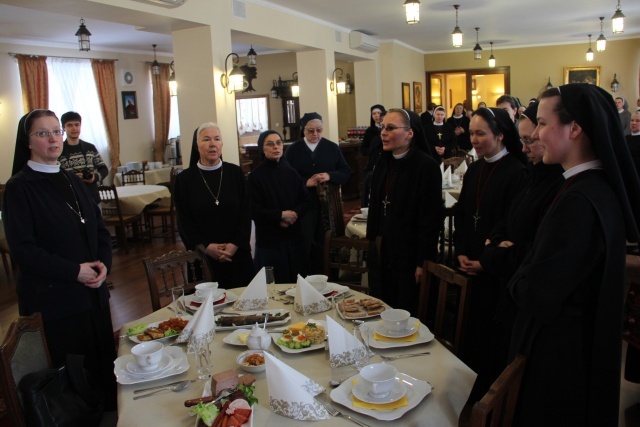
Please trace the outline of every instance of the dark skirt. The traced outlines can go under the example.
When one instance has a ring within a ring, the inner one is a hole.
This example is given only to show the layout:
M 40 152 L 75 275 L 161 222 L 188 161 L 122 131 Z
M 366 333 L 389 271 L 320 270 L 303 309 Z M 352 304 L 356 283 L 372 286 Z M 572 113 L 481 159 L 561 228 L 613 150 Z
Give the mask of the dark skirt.
M 266 266 L 272 266 L 274 270 L 275 283 L 297 283 L 297 274 L 301 271 L 300 260 L 301 245 L 288 240 L 274 246 L 264 247 L 256 245 L 254 263 L 256 270 Z

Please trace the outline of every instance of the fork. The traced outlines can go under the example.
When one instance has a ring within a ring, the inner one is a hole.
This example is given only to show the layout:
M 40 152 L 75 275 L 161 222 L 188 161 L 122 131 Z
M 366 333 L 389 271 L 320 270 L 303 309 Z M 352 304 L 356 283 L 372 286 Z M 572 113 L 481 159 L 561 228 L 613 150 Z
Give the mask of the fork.
M 402 358 L 415 357 L 427 355 L 430 355 L 430 352 L 425 352 L 423 353 L 409 353 L 391 356 L 388 356 L 380 354 L 375 354 L 379 356 L 384 360 L 388 361 L 400 359 Z
M 333 417 L 342 417 L 346 418 L 352 422 L 362 427 L 369 427 L 368 425 L 361 422 L 353 418 L 348 415 L 344 414 L 338 410 L 333 407 L 329 402 L 324 402 L 320 404 L 322 404 L 330 415 Z

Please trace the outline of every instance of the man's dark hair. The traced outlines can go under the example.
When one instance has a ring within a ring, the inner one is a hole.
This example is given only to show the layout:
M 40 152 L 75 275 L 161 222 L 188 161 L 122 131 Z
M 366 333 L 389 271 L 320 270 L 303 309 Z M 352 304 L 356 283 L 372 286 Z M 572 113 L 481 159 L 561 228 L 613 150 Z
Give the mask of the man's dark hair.
M 79 121 L 81 124 L 82 120 L 80 114 L 76 112 L 71 111 L 64 113 L 61 117 L 61 123 L 63 127 L 64 127 L 67 122 L 74 121 Z

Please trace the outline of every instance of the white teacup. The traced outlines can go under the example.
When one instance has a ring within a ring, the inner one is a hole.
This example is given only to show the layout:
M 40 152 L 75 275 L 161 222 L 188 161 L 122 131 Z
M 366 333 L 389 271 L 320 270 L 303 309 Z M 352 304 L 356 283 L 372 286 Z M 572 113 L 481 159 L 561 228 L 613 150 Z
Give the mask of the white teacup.
M 392 309 L 390 310 L 386 310 L 380 314 L 380 315 L 384 329 L 391 332 L 402 332 L 406 330 L 408 326 L 408 321 L 410 317 L 410 312 L 400 309 Z
M 305 278 L 306 281 L 319 292 L 321 292 L 326 288 L 327 284 L 328 276 L 324 275 L 310 275 Z
M 218 282 L 203 282 L 195 286 L 197 296 L 203 298 L 207 298 L 211 294 L 215 295 L 217 291 L 218 287 Z
M 360 370 L 362 385 L 369 395 L 374 398 L 384 398 L 388 396 L 395 385 L 397 372 L 396 368 L 385 363 L 369 364 Z
M 361 213 L 361 216 L 365 218 L 369 217 L 368 216 L 368 212 L 369 208 L 368 207 L 366 208 L 362 208 L 360 209 Z
M 143 370 L 148 371 L 156 369 L 162 359 L 164 346 L 159 342 L 145 342 L 132 347 L 131 353 L 135 356 L 136 362 Z

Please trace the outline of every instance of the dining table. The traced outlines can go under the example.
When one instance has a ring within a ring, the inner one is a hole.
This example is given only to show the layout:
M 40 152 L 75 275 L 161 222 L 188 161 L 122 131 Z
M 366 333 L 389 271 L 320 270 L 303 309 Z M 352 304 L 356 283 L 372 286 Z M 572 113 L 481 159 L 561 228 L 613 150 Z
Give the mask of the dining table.
M 129 186 L 116 187 L 117 192 L 121 207 L 122 213 L 128 215 L 138 215 L 150 204 L 160 199 L 161 203 L 169 204 L 171 195 L 170 191 L 166 186 L 158 185 L 131 185 Z
M 436 339 L 410 346 L 389 348 L 372 348 L 376 354 L 371 358 L 370 363 L 382 362 L 380 355 L 396 355 L 406 353 L 430 352 L 430 354 L 417 357 L 400 359 L 386 362 L 392 364 L 398 372 L 429 383 L 433 388 L 415 407 L 397 419 L 404 426 L 457 426 L 460 414 L 469 396 L 476 377 L 475 373 Z M 179 381 L 196 379 L 196 370 L 193 355 L 187 354 L 189 369 L 180 374 L 135 384 L 118 384 L 118 427 L 149 426 L 195 427 L 196 419 L 184 405 L 185 400 L 201 397 L 205 386 L 209 379 L 195 381 L 185 389 L 178 392 L 164 390 L 144 399 L 133 400 L 135 390 Z M 327 348 L 297 353 L 284 352 L 273 342 L 269 349 L 278 359 L 326 388 L 325 392 L 316 397 L 319 401 L 331 401 L 329 380 L 337 380 L 356 375 L 358 371 L 352 366 L 331 368 Z M 260 400 L 253 408 L 251 427 L 271 426 L 299 427 L 302 422 L 273 413 L 269 406 L 269 393 L 265 371 L 251 374 L 255 377 L 255 396 Z M 224 339 L 234 331 L 218 330 L 211 345 L 213 365 L 212 374 L 234 369 L 239 374 L 244 373 L 236 362 L 237 357 L 246 347 L 223 343 Z M 291 315 L 291 324 L 308 319 L 325 320 L 327 315 L 339 322 L 350 332 L 356 324 L 350 320 L 343 320 L 334 308 L 325 312 L 303 316 L 293 311 L 292 298 L 279 293 L 290 288 L 292 284 L 277 284 L 268 304 L 268 309 L 286 309 Z M 165 307 L 145 317 L 123 325 L 120 331 L 121 337 L 132 326 L 165 320 L 176 315 L 171 308 Z M 333 402 L 333 407 L 369 426 L 387 426 L 389 422 L 365 415 Z M 353 425 L 350 421 L 341 417 L 312 422 L 314 426 L 342 426 Z M 135 344 L 130 338 L 120 338 L 118 356 L 128 355 Z M 355 291 L 349 291 L 352 298 L 363 298 L 368 296 Z M 241 295 L 245 288 L 231 289 L 235 294 Z M 186 352 L 185 345 L 179 344 L 179 348 Z M 223 311 L 234 311 L 228 305 Z M 370 320 L 374 322 L 381 319 L 375 318 Z
M 156 169 L 145 170 L 145 184 L 149 184 L 151 185 L 165 183 L 170 183 L 170 175 L 172 167 L 169 166 Z M 122 174 L 118 172 L 115 175 L 113 181 L 113 185 L 118 186 L 118 187 L 122 186 Z M 181 165 L 176 166 L 181 168 Z

